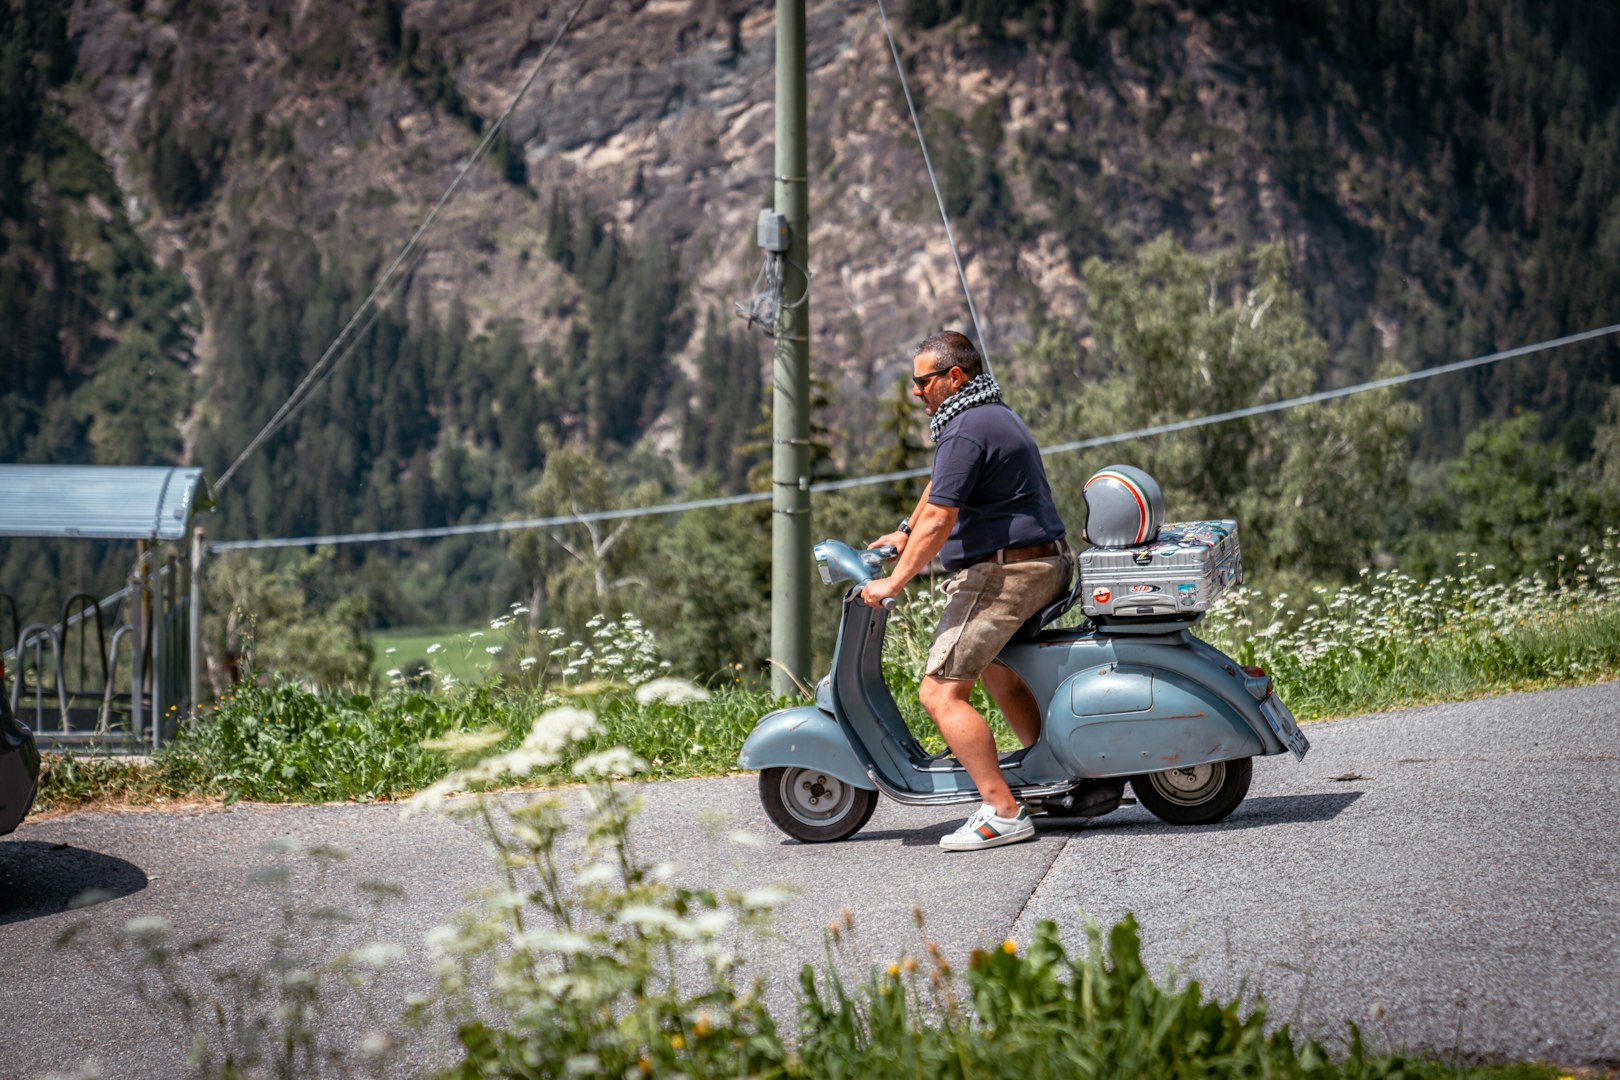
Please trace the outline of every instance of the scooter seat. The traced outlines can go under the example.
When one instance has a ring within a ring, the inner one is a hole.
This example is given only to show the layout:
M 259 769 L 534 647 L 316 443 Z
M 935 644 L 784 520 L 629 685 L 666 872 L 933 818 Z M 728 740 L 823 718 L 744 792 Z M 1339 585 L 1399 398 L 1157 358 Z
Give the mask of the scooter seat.
M 1081 577 L 1076 571 L 1072 586 L 1065 592 L 1038 611 L 1015 632 L 1010 640 L 1016 642 L 1031 640 L 1038 635 L 1043 628 L 1057 620 L 1081 600 Z

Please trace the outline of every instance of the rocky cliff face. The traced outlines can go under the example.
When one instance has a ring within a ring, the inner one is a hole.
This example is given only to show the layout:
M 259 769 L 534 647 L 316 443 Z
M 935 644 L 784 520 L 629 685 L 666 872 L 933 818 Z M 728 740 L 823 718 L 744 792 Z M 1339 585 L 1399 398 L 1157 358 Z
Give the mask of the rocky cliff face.
M 444 0 L 348 5 L 227 0 L 136 4 L 80 0 L 72 17 L 80 72 L 71 115 L 112 164 L 150 244 L 187 262 L 269 229 L 310 233 L 332 258 L 361 250 L 391 258 L 477 145 L 466 116 L 497 117 L 560 27 L 568 9 Z M 1303 266 L 1359 284 L 1333 238 L 1313 237 L 1277 182 L 1247 121 L 1258 102 L 1242 56 L 1212 41 L 1212 23 L 1180 16 L 1164 28 L 1151 64 L 1117 49 L 1084 68 L 1059 51 L 1015 44 L 990 48 L 961 27 L 920 32 L 895 21 L 941 174 L 991 351 L 1005 355 L 1038 315 L 1082 316 L 1076 261 L 1087 252 L 1108 254 L 1169 227 L 1204 245 L 1287 237 Z M 528 187 L 506 181 L 489 162 L 474 169 L 437 230 L 410 286 L 442 303 L 459 293 L 479 323 L 517 318 L 529 341 L 562 335 L 554 298 L 572 287 L 542 255 L 547 207 L 555 193 L 587 200 L 632 239 L 650 238 L 678 249 L 694 309 L 724 308 L 748 290 L 759 264 L 753 220 L 770 195 L 773 160 L 773 6 L 736 0 L 590 0 L 509 122 L 509 136 L 527 168 Z M 965 325 L 968 317 L 875 5 L 859 0 L 830 0 L 809 5 L 809 53 L 814 363 L 855 391 L 888 380 L 905 344 L 942 325 Z M 162 208 L 152 188 L 154 146 L 177 145 L 197 172 L 188 205 Z M 258 273 L 294 272 L 266 261 Z M 1169 86 L 1151 72 L 1177 70 Z

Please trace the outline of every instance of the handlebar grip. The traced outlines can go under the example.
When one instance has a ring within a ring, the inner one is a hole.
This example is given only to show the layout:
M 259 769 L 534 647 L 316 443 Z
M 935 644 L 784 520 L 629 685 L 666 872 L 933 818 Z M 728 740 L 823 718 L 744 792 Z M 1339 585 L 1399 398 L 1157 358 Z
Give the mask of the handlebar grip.
M 887 611 L 891 611 L 896 607 L 898 602 L 896 597 L 889 597 L 880 602 L 880 606 Z M 857 588 L 856 591 L 863 591 L 864 587 L 864 582 L 863 585 Z

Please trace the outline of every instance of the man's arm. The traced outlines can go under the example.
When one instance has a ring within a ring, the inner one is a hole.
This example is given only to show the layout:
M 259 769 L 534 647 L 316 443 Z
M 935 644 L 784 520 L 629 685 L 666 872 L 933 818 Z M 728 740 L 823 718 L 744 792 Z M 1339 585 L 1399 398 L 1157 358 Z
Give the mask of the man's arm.
M 894 546 L 898 552 L 904 553 L 911 538 L 906 532 L 896 529 L 879 537 L 867 546 L 878 547 L 886 545 Z M 932 486 L 931 481 L 924 488 L 916 506 L 906 520 L 910 523 L 914 533 L 925 508 L 929 505 L 928 501 Z
M 906 584 L 930 563 L 939 553 L 955 526 L 959 512 L 959 508 L 927 503 L 925 496 L 911 520 L 912 532 L 909 541 L 890 575 L 867 583 L 862 590 L 862 597 L 869 606 L 878 607 L 887 598 L 897 596 Z

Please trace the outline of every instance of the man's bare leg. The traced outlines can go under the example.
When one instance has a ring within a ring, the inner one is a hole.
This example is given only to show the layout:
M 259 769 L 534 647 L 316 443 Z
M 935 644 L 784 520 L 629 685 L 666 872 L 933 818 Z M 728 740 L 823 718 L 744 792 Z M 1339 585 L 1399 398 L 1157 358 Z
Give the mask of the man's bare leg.
M 1030 747 L 1039 736 L 1042 722 L 1040 705 L 1022 678 L 1001 662 L 995 661 L 980 675 L 987 691 L 1002 713 L 1007 723 L 1024 747 Z
M 952 751 L 974 781 L 983 800 L 1001 817 L 1015 817 L 1020 809 L 1001 773 L 998 752 L 987 722 L 971 704 L 970 697 L 975 680 L 948 680 L 929 675 L 923 678 L 918 696 Z

